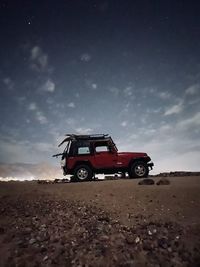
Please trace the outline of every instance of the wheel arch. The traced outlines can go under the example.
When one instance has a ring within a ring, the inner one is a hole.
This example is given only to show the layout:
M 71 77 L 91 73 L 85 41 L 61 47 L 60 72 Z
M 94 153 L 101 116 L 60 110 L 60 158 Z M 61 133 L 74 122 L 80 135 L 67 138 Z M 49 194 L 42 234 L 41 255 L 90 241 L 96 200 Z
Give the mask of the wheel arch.
M 128 168 L 130 168 L 132 164 L 135 164 L 133 163 L 141 161 L 145 163 L 146 163 L 150 161 L 150 158 L 149 157 L 143 158 L 145 157 L 136 157 L 138 158 L 134 158 L 130 160 Z
M 86 165 L 91 168 L 92 172 L 94 169 L 92 165 L 89 161 L 85 160 L 86 161 L 82 160 L 81 161 L 77 161 L 73 167 L 72 171 L 74 171 L 77 166 L 82 165 Z

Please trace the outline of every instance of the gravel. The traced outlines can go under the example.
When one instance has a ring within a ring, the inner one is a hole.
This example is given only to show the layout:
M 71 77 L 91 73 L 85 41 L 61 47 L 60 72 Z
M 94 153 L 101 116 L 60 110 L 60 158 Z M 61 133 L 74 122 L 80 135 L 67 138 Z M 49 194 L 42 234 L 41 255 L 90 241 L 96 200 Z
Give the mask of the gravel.
M 1 216 L 0 223 L 1 258 L 0 262 L 1 266 L 9 267 L 16 266 L 20 267 L 27 266 L 33 267 L 40 266 L 104 266 L 116 266 L 137 267 L 141 266 L 154 267 L 194 267 L 200 266 L 200 238 L 193 228 L 168 221 L 164 223 L 154 221 L 146 223 L 142 220 L 138 220 L 132 227 L 125 226 L 118 221 L 112 218 L 110 214 L 95 206 L 78 201 L 69 201 L 55 199 L 51 199 L 44 195 L 31 200 L 20 197 L 14 199 L 4 198 L 0 203 Z M 194 242 L 188 242 L 194 234 Z

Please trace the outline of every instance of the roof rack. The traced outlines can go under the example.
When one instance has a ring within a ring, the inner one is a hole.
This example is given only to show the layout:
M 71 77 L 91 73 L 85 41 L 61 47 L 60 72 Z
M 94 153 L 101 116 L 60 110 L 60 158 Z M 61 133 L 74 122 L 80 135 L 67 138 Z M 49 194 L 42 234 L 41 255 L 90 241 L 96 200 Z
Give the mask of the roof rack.
M 114 146 L 116 150 L 118 150 L 115 144 L 112 139 L 109 135 L 110 134 L 97 134 L 85 135 L 69 134 L 64 135 L 67 137 L 57 146 L 59 147 L 64 143 L 68 141 L 83 140 L 100 140 L 109 139 Z
M 106 134 L 98 134 L 84 135 L 68 134 L 65 135 L 67 136 L 73 140 L 73 139 L 78 140 L 85 140 L 89 139 L 93 140 L 98 139 L 104 139 L 108 137 L 110 135 Z
M 67 137 L 57 146 L 59 147 L 64 143 L 68 141 L 77 140 L 96 140 L 108 138 L 110 136 L 107 134 L 100 134 L 84 135 L 68 134 L 64 135 Z

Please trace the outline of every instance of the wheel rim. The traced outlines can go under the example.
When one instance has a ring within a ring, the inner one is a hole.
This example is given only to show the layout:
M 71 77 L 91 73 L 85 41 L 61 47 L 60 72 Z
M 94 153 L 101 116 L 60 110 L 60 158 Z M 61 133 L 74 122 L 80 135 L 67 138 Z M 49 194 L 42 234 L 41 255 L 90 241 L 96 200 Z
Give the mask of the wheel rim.
M 140 177 L 145 175 L 146 171 L 146 169 L 144 165 L 140 164 L 135 167 L 135 172 L 137 176 L 141 176 Z
M 77 175 L 78 179 L 83 180 L 87 179 L 88 175 L 88 171 L 84 168 L 80 168 L 77 173 Z

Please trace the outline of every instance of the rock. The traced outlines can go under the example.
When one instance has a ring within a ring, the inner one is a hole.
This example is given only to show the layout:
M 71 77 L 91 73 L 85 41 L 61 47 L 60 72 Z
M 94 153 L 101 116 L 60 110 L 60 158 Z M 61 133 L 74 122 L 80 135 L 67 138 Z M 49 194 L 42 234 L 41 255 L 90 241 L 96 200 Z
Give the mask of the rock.
M 49 257 L 46 255 L 43 259 L 43 261 L 47 261 Z
M 135 243 L 135 240 L 133 236 L 127 236 L 126 238 L 126 242 L 129 244 L 131 244 Z
M 16 260 L 16 265 L 14 266 L 22 267 L 26 267 L 26 263 L 24 259 L 20 258 Z
M 29 244 L 33 244 L 36 243 L 36 239 L 32 238 L 29 240 Z
M 59 256 L 64 254 L 65 253 L 65 249 L 64 246 L 61 245 L 56 248 L 54 253 L 55 257 L 59 257 Z
M 56 236 L 52 238 L 52 242 L 55 243 L 59 242 L 60 239 L 59 236 Z
M 140 238 L 137 236 L 135 239 L 135 243 L 138 244 L 140 242 Z
M 153 248 L 152 244 L 151 243 L 153 242 L 149 241 L 145 241 L 147 242 L 144 242 L 142 248 L 143 246 L 143 249 L 147 251 L 151 251 Z
M 26 227 L 22 232 L 23 235 L 29 235 L 32 231 L 33 230 L 29 227 Z
M 168 243 L 166 238 L 162 238 L 158 240 L 158 245 L 164 249 L 167 249 L 168 247 Z
M 19 239 L 18 241 L 17 239 L 16 245 L 20 247 L 22 247 L 24 243 L 23 240 Z
M 5 233 L 5 229 L 2 227 L 0 227 L 0 234 L 4 234 Z
M 98 218 L 99 221 L 103 221 L 110 222 L 110 218 L 106 215 L 103 215 Z
M 172 248 L 170 247 L 166 250 L 168 250 L 168 252 L 172 253 Z
M 169 180 L 165 178 L 161 178 L 156 184 L 157 185 L 169 185 L 170 183 L 170 181 Z
M 42 253 L 47 251 L 47 249 L 43 244 L 40 249 L 41 254 Z
M 109 236 L 105 235 L 101 235 L 103 236 L 99 236 L 101 237 L 99 238 L 101 241 L 105 241 L 109 240 Z
M 155 183 L 153 179 L 152 179 L 147 178 L 142 180 L 137 184 L 140 185 L 154 185 Z
M 148 235 L 152 236 L 150 235 L 154 234 L 149 230 L 148 231 Z

